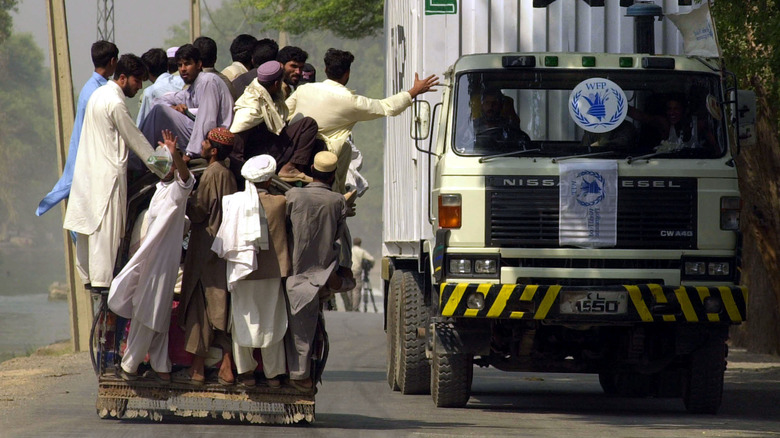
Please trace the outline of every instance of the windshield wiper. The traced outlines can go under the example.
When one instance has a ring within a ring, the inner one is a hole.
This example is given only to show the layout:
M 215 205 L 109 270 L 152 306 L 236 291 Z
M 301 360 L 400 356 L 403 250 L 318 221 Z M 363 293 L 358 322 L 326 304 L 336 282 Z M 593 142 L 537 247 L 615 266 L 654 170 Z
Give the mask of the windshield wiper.
M 587 153 L 589 154 L 573 155 L 553 158 L 551 163 L 556 163 L 560 161 L 576 158 L 590 157 L 597 156 L 606 155 L 614 153 L 614 151 L 600 151 L 602 152 Z
M 523 154 L 529 152 L 537 152 L 542 149 L 537 148 L 535 149 L 529 149 L 519 150 L 491 155 L 479 158 L 479 163 L 483 163 L 488 160 L 495 158 L 510 156 Z

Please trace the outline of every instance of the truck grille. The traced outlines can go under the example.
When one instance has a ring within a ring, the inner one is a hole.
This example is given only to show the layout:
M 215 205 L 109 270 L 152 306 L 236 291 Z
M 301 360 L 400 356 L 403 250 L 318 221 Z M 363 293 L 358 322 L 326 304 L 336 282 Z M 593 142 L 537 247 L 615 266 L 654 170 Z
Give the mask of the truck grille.
M 619 178 L 617 229 L 617 243 L 615 248 L 628 249 L 695 249 L 697 245 L 697 184 L 695 178 Z M 547 248 L 558 247 L 559 207 L 559 178 L 555 176 L 546 177 L 488 176 L 486 180 L 486 242 L 489 247 L 528 247 Z

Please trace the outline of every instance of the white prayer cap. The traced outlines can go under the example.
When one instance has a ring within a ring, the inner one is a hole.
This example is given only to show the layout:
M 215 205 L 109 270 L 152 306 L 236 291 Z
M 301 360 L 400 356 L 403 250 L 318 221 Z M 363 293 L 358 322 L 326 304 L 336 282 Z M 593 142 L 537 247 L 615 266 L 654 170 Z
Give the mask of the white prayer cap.
M 246 161 L 241 170 L 241 174 L 248 182 L 257 183 L 267 181 L 275 174 L 276 168 L 276 161 L 271 155 L 258 155 Z
M 178 46 L 174 46 L 176 47 L 171 47 L 167 49 L 166 53 L 168 58 L 175 58 L 176 53 L 179 48 Z

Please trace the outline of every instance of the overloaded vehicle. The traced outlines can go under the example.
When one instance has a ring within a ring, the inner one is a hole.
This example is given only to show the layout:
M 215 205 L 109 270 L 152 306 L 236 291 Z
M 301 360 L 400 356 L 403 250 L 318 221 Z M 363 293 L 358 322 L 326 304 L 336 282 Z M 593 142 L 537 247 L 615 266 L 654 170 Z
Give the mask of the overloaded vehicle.
M 221 357 L 221 350 L 215 352 L 207 363 L 207 374 L 205 384 L 195 384 L 173 382 L 162 384 L 154 379 L 123 380 L 118 373 L 131 321 L 119 317 L 107 307 L 107 294 L 95 296 L 96 312 L 90 336 L 90 351 L 93 367 L 98 379 L 96 410 L 100 418 L 162 420 L 167 417 L 207 418 L 252 423 L 289 424 L 302 422 L 311 423 L 315 418 L 315 390 L 303 392 L 285 385 L 279 387 L 231 385 L 220 384 L 216 375 Z M 128 187 L 127 221 L 125 235 L 121 243 L 116 265 L 121 268 L 129 260 L 141 234 L 144 222 L 144 213 L 154 193 L 158 178 L 151 172 L 132 180 Z M 188 367 L 192 364 L 192 356 L 184 350 L 184 333 L 178 324 L 178 293 L 172 303 L 168 353 L 174 371 Z M 321 379 L 328 353 L 328 338 L 320 317 L 315 343 L 312 368 L 315 382 Z M 272 193 L 284 193 L 291 186 L 274 176 L 272 180 Z M 190 167 L 190 173 L 199 178 L 206 166 Z M 182 240 L 183 252 L 187 247 L 187 237 Z M 139 374 L 152 370 L 146 366 Z

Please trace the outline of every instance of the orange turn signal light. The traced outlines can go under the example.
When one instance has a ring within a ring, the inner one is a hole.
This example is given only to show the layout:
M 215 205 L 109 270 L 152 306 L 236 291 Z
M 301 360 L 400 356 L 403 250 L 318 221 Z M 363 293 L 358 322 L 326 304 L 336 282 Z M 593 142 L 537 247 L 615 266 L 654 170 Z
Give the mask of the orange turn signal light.
M 460 194 L 443 194 L 438 196 L 438 209 L 439 227 L 442 228 L 456 229 L 461 227 L 462 221 L 462 203 Z

